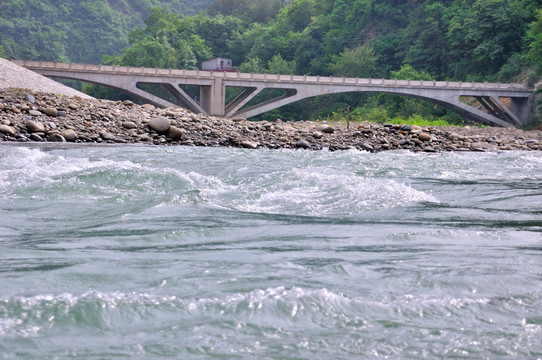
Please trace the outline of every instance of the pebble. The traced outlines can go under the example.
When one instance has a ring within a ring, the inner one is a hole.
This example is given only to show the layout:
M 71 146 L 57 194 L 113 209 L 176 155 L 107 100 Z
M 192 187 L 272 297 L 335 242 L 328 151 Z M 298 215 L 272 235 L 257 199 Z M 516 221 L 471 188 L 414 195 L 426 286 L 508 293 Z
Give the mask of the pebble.
M 49 136 L 47 139 L 48 141 L 53 142 L 65 142 L 66 140 L 62 135 L 57 133 L 54 133 L 50 135 Z
M 311 145 L 305 140 L 299 140 L 297 143 L 297 147 L 299 148 L 306 149 L 310 149 Z
M 42 112 L 49 116 L 56 117 L 58 116 L 58 110 L 56 108 L 48 107 L 49 108 L 44 108 L 43 107 Z
M 423 132 L 422 132 L 418 134 L 418 139 L 422 141 L 427 142 L 431 140 L 431 135 L 427 133 Z
M 252 149 L 256 149 L 258 146 L 259 145 L 255 142 L 249 141 L 244 140 L 246 141 L 242 141 L 240 145 L 244 148 Z
M 334 128 L 326 124 L 321 124 L 323 125 L 319 125 L 316 127 L 316 131 L 318 131 L 322 133 L 326 133 L 329 134 L 334 132 L 335 131 Z
M 133 129 L 137 128 L 137 124 L 135 122 L 129 121 L 125 121 L 127 122 L 122 122 L 122 126 L 127 129 Z

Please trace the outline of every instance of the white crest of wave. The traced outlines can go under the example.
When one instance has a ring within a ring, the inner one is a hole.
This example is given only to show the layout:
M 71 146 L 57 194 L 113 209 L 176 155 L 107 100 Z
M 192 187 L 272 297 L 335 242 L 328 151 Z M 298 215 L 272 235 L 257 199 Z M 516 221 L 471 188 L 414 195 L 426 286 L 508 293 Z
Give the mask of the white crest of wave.
M 40 189 L 57 184 L 64 186 L 77 185 L 103 188 L 102 190 L 111 193 L 117 192 L 119 184 L 126 183 L 125 188 L 135 190 L 167 191 L 168 183 L 175 189 L 179 186 L 193 188 L 195 183 L 190 176 L 180 170 L 168 167 L 154 168 L 152 161 L 135 162 L 128 159 L 112 159 L 95 155 L 81 149 L 81 155 L 70 152 L 67 157 L 60 151 L 45 151 L 41 149 L 21 147 L 14 147 L 0 153 L 0 167 L 4 168 L 0 173 L 0 189 L 8 194 L 15 189 L 35 186 Z M 97 178 L 91 178 L 96 174 Z
M 236 187 L 237 199 L 232 199 L 231 203 L 226 205 L 242 211 L 265 213 L 305 215 L 310 216 L 350 215 L 371 210 L 404 206 L 419 202 L 438 202 L 437 198 L 430 194 L 425 193 L 392 178 L 366 177 L 351 173 L 338 172 L 322 168 L 305 168 L 281 173 L 267 175 L 256 181 L 242 184 Z

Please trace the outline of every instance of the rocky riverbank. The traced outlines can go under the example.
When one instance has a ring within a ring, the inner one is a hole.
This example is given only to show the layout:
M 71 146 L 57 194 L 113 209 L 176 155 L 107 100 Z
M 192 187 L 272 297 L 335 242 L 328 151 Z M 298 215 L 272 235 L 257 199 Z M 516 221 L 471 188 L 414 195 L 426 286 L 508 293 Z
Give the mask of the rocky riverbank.
M 325 148 L 332 150 L 355 149 L 374 152 L 395 149 L 430 152 L 453 151 L 532 150 L 542 150 L 542 131 L 525 131 L 509 128 L 491 128 L 421 127 L 406 125 L 376 124 L 369 123 L 353 124 L 349 128 L 316 122 L 249 121 L 245 119 L 226 119 L 195 114 L 181 108 L 169 109 L 159 109 L 151 105 L 140 106 L 129 101 L 119 102 L 54 95 L 17 89 L 2 89 L 0 93 L 0 141 L 35 142 L 48 141 L 102 143 L 136 143 L 162 145 L 212 146 L 225 146 L 249 148 L 292 149 L 296 148 L 317 150 Z

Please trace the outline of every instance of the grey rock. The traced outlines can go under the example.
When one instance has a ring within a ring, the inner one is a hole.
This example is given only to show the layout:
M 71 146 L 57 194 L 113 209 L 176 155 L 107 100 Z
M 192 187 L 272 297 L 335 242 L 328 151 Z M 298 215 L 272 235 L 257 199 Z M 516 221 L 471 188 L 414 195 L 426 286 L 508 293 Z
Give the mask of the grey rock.
M 103 140 L 110 141 L 114 141 L 116 140 L 116 136 L 113 134 L 109 132 L 103 132 L 105 133 L 101 133 L 100 135 Z
M 154 118 L 149 121 L 148 124 L 149 128 L 150 128 L 158 133 L 164 133 L 168 131 L 171 125 L 169 119 L 165 117 L 157 117 L 159 118 Z
M 47 140 L 51 142 L 65 142 L 66 140 L 62 135 L 57 133 L 50 134 Z
M 174 126 L 170 126 L 170 127 L 167 132 L 166 137 L 171 139 L 175 141 L 181 139 L 183 135 L 183 134 L 182 130 Z
M 148 141 L 152 139 L 148 134 L 141 134 L 136 137 L 141 141 Z
M 30 135 L 30 139 L 34 141 L 43 141 L 43 138 L 39 135 L 34 133 Z
M 306 149 L 310 149 L 311 145 L 306 141 L 302 139 L 300 139 L 297 143 L 297 147 L 299 148 Z
M 16 132 L 15 128 L 12 127 L 7 125 L 0 125 L 0 132 L 6 134 L 6 135 L 10 135 L 12 136 L 16 134 Z
M 35 98 L 34 96 L 30 94 L 26 94 L 26 101 L 32 104 L 36 103 L 35 102 Z
M 431 140 L 431 135 L 427 133 L 423 132 L 422 132 L 418 134 L 418 139 L 422 141 L 424 141 L 426 142 Z
M 37 121 L 27 120 L 26 123 L 26 127 L 28 131 L 32 133 L 39 132 L 43 132 L 45 131 L 45 127 L 43 123 Z
M 56 117 L 58 116 L 58 110 L 56 108 L 48 107 L 49 108 L 44 108 L 42 109 L 43 113 L 44 113 L 49 116 Z
M 246 140 L 243 140 L 240 145 L 244 148 L 252 149 L 256 149 L 258 146 L 259 145 L 255 142 L 250 141 Z
M 40 112 L 41 111 L 31 109 L 31 110 L 28 111 L 29 115 L 34 116 L 41 116 L 44 114 Z
M 322 124 L 316 127 L 316 131 L 318 131 L 322 133 L 333 133 L 335 131 L 333 127 L 330 126 L 325 124 Z
M 74 129 L 68 129 L 66 130 L 64 130 L 61 134 L 65 139 L 65 140 L 69 142 L 73 142 L 77 140 L 78 138 L 78 136 Z
M 137 124 L 133 123 L 135 122 L 129 121 L 127 121 L 122 123 L 122 126 L 127 129 L 133 129 L 137 128 Z
M 491 151 L 498 150 L 498 147 L 494 145 L 484 142 L 476 142 L 470 144 L 470 148 L 475 151 Z

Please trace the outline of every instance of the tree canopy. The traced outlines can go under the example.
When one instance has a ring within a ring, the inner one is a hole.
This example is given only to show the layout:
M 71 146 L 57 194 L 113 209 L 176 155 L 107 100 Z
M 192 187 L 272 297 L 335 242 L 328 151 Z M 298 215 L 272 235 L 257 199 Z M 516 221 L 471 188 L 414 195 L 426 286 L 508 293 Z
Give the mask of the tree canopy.
M 117 55 L 125 47 L 129 45 L 127 34 L 136 27 L 144 26 L 143 20 L 147 18 L 151 12 L 152 7 L 160 6 L 179 15 L 195 14 L 204 9 L 213 0 L 118 0 L 114 1 L 102 0 L 81 1 L 39 0 L 1 0 L 0 8 L 0 44 L 4 49 L 6 57 L 20 59 L 93 63 L 102 63 L 102 55 Z

